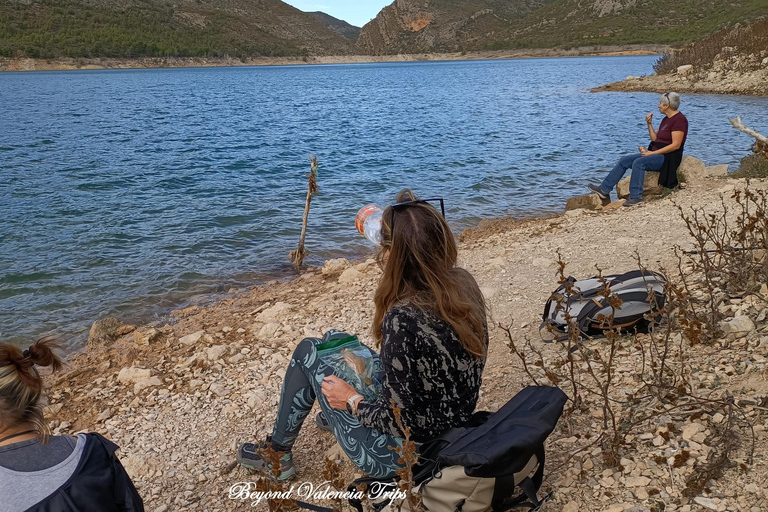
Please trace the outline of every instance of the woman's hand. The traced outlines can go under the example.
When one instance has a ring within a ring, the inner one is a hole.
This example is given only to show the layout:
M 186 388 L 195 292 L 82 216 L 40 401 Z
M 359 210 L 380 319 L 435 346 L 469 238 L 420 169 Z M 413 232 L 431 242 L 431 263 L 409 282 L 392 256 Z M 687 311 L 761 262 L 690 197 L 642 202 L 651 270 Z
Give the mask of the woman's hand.
M 652 124 L 653 114 L 654 113 L 650 113 L 646 115 L 645 119 L 647 124 Z
M 638 148 L 641 155 L 642 156 L 648 156 L 650 152 L 647 149 L 647 148 L 641 146 Z
M 336 376 L 332 375 L 333 376 L 325 377 L 321 386 L 322 392 L 327 399 L 331 407 L 334 409 L 346 410 L 347 402 L 348 399 L 357 393 L 353 387 L 345 381 Z

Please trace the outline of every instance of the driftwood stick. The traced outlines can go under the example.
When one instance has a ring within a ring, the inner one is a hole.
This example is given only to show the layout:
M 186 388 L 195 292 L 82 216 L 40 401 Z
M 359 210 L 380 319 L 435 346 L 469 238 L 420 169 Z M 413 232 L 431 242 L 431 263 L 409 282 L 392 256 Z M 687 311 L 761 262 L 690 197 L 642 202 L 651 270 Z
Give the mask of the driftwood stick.
M 739 115 L 735 120 L 732 118 L 728 118 L 733 127 L 753 137 L 764 144 L 768 144 L 768 137 L 765 136 L 756 131 L 745 126 L 742 122 Z
M 290 252 L 289 257 L 293 262 L 296 267 L 300 267 L 306 254 L 304 244 L 307 227 L 310 205 L 312 198 L 318 191 L 316 180 L 318 166 L 316 154 L 314 157 L 309 157 L 311 167 L 310 172 L 307 176 L 309 181 L 306 199 L 301 233 L 298 246 L 296 250 Z

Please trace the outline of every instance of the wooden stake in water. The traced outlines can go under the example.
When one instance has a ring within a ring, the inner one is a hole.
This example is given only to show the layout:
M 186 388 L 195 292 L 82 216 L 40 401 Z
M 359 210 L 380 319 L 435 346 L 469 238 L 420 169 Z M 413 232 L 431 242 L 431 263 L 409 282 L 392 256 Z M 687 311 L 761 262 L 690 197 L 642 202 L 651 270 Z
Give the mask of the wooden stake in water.
M 308 190 L 306 200 L 301 233 L 298 246 L 296 250 L 290 252 L 289 258 L 296 267 L 300 267 L 307 253 L 304 248 L 304 242 L 306 233 L 310 204 L 313 196 L 318 193 L 318 189 L 316 181 L 318 166 L 316 154 L 314 157 L 309 156 L 310 166 L 310 173 L 306 175 L 308 178 Z

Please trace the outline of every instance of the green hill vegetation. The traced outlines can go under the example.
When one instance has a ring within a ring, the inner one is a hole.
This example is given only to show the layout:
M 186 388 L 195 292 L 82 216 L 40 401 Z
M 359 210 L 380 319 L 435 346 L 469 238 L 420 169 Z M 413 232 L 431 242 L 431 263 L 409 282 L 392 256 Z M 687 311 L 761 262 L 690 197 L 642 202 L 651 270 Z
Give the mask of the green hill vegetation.
M 518 1 L 482 0 L 437 0 L 427 3 L 415 0 L 400 0 L 385 8 L 372 22 L 363 27 L 358 45 L 363 52 L 378 54 L 535 48 L 566 48 L 602 45 L 655 44 L 682 44 L 699 39 L 723 27 L 768 15 L 768 2 L 764 0 L 682 0 L 672 3 L 665 0 L 526 0 Z
M 748 21 L 768 14 L 768 3 L 764 0 L 735 0 L 727 2 L 720 0 L 682 0 L 672 3 L 666 0 L 597 0 L 590 2 L 575 0 L 556 0 L 542 7 L 531 15 L 512 23 L 504 38 L 490 43 L 491 48 L 643 44 L 678 44 L 697 40 L 729 24 Z
M 359 38 L 360 28 L 320 11 L 315 12 L 307 12 L 312 16 L 320 20 L 326 27 L 348 39 L 355 41 Z
M 162 0 L 132 0 L 104 3 L 84 0 L 42 0 L 21 2 L 0 0 L 0 56 L 9 57 L 56 58 L 61 57 L 104 57 L 125 58 L 148 57 L 237 57 L 347 54 L 353 52 L 349 41 L 327 29 L 321 22 L 277 0 L 227 2 L 221 6 L 210 0 L 198 0 L 173 2 Z

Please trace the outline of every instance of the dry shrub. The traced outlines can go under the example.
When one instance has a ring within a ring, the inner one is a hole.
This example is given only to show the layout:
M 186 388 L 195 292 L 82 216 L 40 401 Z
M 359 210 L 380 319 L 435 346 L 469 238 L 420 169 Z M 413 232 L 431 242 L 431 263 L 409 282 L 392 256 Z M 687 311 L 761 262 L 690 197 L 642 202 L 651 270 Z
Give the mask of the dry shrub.
M 732 298 L 749 296 L 759 297 L 759 289 L 768 279 L 768 197 L 764 191 L 750 189 L 748 181 L 746 188 L 733 192 L 730 203 L 722 199 L 717 211 L 707 212 L 702 209 L 680 210 L 695 250 L 686 252 L 677 246 L 677 269 L 660 271 L 670 279 L 665 287 L 665 302 L 654 306 L 646 318 L 649 328 L 647 333 L 621 331 L 613 327 L 613 318 L 623 304 L 610 288 L 610 283 L 600 277 L 603 288 L 599 295 L 612 306 L 610 314 L 594 319 L 604 330 L 604 336 L 592 338 L 580 332 L 572 315 L 567 297 L 576 291 L 565 273 L 565 264 L 558 252 L 559 284 L 565 285 L 565 292 L 551 297 L 568 324 L 568 339 L 558 342 L 555 353 L 546 353 L 529 339 L 515 340 L 510 326 L 500 326 L 506 333 L 510 350 L 522 363 L 524 371 L 533 384 L 549 383 L 563 387 L 572 400 L 562 426 L 566 434 L 580 438 L 581 447 L 552 471 L 568 466 L 571 457 L 596 445 L 601 446 L 604 466 L 619 467 L 621 458 L 634 456 L 640 447 L 635 440 L 641 434 L 651 433 L 669 441 L 673 434 L 679 436 L 686 421 L 700 421 L 712 434 L 705 442 L 711 448 L 705 460 L 697 458 L 685 480 L 685 496 L 697 495 L 708 481 L 719 478 L 728 468 L 735 466 L 735 452 L 740 449 L 748 453 L 745 459 L 749 462 L 753 448 L 745 447 L 743 441 L 751 434 L 754 447 L 754 433 L 743 409 L 716 380 L 712 386 L 704 385 L 710 372 L 706 350 L 690 348 L 701 344 L 727 346 L 729 341 L 719 335 L 718 330 Z M 674 468 L 691 465 L 690 454 L 679 453 L 669 463 L 663 455 L 660 464 Z M 596 428 L 584 424 L 587 412 L 602 425 Z M 719 424 L 711 420 L 718 412 L 726 419 Z M 660 418 L 669 418 L 664 428 L 658 427 Z M 646 270 L 637 254 L 637 267 Z M 638 369 L 627 373 L 627 364 Z M 624 374 L 618 372 L 623 364 Z
M 768 146 L 762 145 L 766 147 L 762 152 L 766 155 L 760 154 L 754 154 L 741 158 L 740 163 L 740 167 L 729 176 L 735 178 L 762 179 L 768 178 Z
M 697 70 L 704 70 L 712 68 L 716 60 L 729 60 L 734 69 L 744 71 L 759 69 L 761 62 L 761 56 L 768 46 L 768 20 L 761 20 L 746 26 L 737 25 L 711 34 L 698 41 L 687 45 L 679 50 L 663 54 L 654 65 L 654 70 L 658 75 L 674 73 L 679 66 L 691 64 Z

